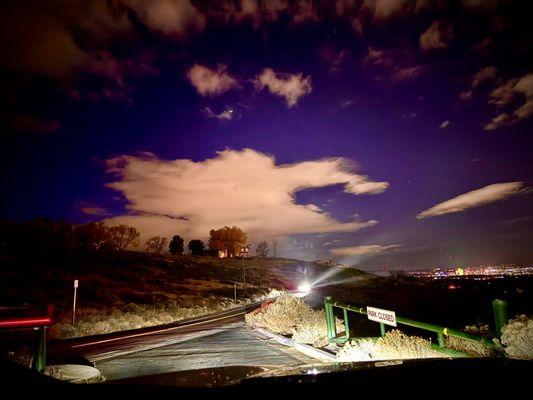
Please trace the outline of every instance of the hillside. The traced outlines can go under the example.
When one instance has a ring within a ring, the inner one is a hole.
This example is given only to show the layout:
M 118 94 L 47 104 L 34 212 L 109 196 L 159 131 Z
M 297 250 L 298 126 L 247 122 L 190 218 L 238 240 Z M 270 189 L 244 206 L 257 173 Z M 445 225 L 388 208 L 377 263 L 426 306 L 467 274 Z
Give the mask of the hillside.
M 305 268 L 310 279 L 314 276 L 335 274 L 343 279 L 349 279 L 366 274 L 354 269 L 347 269 L 289 259 L 253 258 L 245 260 L 247 287 L 246 293 L 242 289 L 243 259 L 219 259 L 215 257 L 155 255 L 139 252 L 113 252 L 73 253 L 52 259 L 31 257 L 3 258 L 0 273 L 0 305 L 18 305 L 23 304 L 42 305 L 53 304 L 55 308 L 55 320 L 67 324 L 71 317 L 74 278 L 79 280 L 77 303 L 79 321 L 76 325 L 77 333 L 69 332 L 66 336 L 107 332 L 113 330 L 127 329 L 177 320 L 227 308 L 265 295 L 274 289 L 283 290 L 295 289 L 303 279 Z M 237 302 L 233 301 L 235 283 L 237 288 Z M 95 327 L 99 322 L 105 322 L 105 326 Z M 111 320 L 115 326 L 108 326 Z

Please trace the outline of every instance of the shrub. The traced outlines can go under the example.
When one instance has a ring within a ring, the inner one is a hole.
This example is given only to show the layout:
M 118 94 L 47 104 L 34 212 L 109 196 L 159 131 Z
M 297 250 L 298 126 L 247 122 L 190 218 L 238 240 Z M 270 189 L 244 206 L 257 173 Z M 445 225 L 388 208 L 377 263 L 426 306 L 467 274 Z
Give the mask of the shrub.
M 282 295 L 275 300 L 266 304 L 259 309 L 245 316 L 246 323 L 253 326 L 265 328 L 273 332 L 286 335 L 292 334 L 294 328 L 301 323 L 303 316 L 309 312 L 310 307 L 300 299 L 289 295 Z
M 441 358 L 447 356 L 431 347 L 431 341 L 419 337 L 413 336 L 409 336 L 397 330 L 394 330 L 387 333 L 375 341 L 370 339 L 354 340 L 346 344 L 339 352 L 337 356 L 340 361 L 358 361 L 381 360 L 409 359 L 426 358 Z
M 296 327 L 292 331 L 293 336 L 292 337 L 296 342 L 301 343 L 309 344 L 316 347 L 323 347 L 328 344 L 327 333 L 327 329 L 325 313 L 323 310 L 310 310 Z M 340 321 L 337 321 L 338 326 L 340 323 L 339 330 L 343 329 Z
M 265 328 L 273 332 L 285 335 L 291 336 L 296 342 L 310 344 L 314 346 L 322 347 L 328 344 L 325 314 L 323 310 L 314 310 L 301 299 L 285 294 L 272 301 L 264 305 L 263 307 L 250 313 L 245 316 L 246 323 L 252 326 Z M 336 320 L 338 332 L 344 329 L 341 321 Z
M 446 337 L 446 347 L 458 351 L 463 352 L 469 355 L 479 357 L 489 357 L 497 355 L 497 350 L 486 346 L 482 343 L 463 339 L 454 337 Z
M 520 315 L 509 321 L 502 331 L 501 341 L 505 348 L 506 355 L 510 358 L 519 359 L 526 359 L 530 360 L 533 359 L 533 316 Z

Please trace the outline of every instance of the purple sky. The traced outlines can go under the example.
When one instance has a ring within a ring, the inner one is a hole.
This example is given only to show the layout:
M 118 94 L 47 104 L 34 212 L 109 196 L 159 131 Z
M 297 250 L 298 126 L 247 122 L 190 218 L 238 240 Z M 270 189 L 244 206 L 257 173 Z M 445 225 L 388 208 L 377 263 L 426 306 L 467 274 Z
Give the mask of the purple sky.
M 295 6 L 285 2 L 221 1 L 211 8 L 194 1 L 43 1 L 1 6 L 0 39 L 2 198 L 0 202 L 0 218 L 19 220 L 47 217 L 78 223 L 103 219 L 136 225 L 144 236 L 182 234 L 187 239 L 206 239 L 209 229 L 233 224 L 246 228 L 252 241 L 279 239 L 281 255 L 307 259 L 332 258 L 367 269 L 424 267 L 489 263 L 531 263 L 533 259 L 533 56 L 533 34 L 525 1 L 348 1 L 300 2 Z

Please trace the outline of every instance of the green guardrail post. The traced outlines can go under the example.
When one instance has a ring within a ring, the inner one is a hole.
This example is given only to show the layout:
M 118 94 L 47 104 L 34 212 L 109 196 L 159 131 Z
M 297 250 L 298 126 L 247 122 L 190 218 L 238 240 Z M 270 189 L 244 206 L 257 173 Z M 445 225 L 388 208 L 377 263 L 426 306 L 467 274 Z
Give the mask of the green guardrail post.
M 445 343 L 444 334 L 441 332 L 439 332 L 437 333 L 438 337 L 438 344 L 441 348 L 445 347 Z
M 327 295 L 324 299 L 324 303 L 326 318 L 327 332 L 328 338 L 329 340 L 333 338 L 334 337 L 333 332 L 333 328 L 331 322 L 332 318 L 331 317 L 332 312 L 331 301 L 331 297 Z
M 32 364 L 32 369 L 38 372 L 43 372 L 46 366 L 46 328 L 44 326 L 36 329 L 36 336 L 35 350 L 33 359 Z
M 346 340 L 349 340 L 350 338 L 350 332 L 348 316 L 348 310 L 345 308 L 343 308 L 344 319 L 345 331 Z
M 381 336 L 384 336 L 386 333 L 386 327 L 384 323 L 379 323 L 380 327 L 380 332 Z
M 496 332 L 498 337 L 501 337 L 503 327 L 507 324 L 508 320 L 508 305 L 507 301 L 499 299 L 494 299 L 492 302 L 493 309 L 495 322 Z

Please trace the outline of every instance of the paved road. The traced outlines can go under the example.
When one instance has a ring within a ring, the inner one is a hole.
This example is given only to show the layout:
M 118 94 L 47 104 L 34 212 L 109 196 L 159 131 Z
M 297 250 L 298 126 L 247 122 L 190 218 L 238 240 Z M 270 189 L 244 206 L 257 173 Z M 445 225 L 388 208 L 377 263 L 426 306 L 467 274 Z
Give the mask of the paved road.
M 72 359 L 72 354 L 79 354 L 94 363 L 109 380 L 208 368 L 221 368 L 233 366 L 263 367 L 270 368 L 282 366 L 294 366 L 317 362 L 290 348 L 281 345 L 245 326 L 244 315 L 260 306 L 261 302 L 260 302 L 192 320 L 184 321 L 169 326 L 149 328 L 133 331 L 76 339 L 50 345 L 48 351 L 50 362 L 57 362 Z

